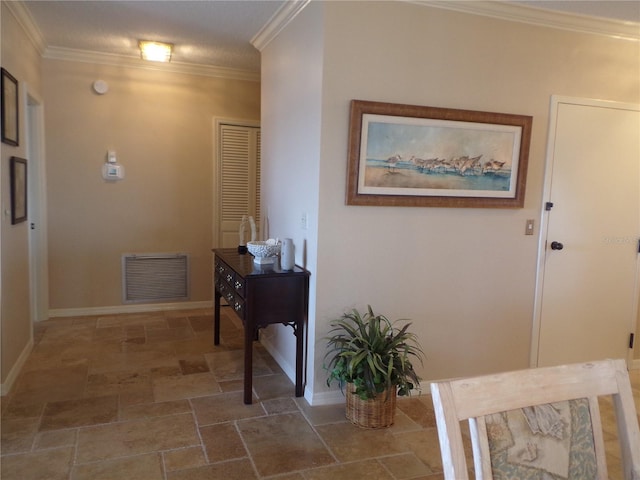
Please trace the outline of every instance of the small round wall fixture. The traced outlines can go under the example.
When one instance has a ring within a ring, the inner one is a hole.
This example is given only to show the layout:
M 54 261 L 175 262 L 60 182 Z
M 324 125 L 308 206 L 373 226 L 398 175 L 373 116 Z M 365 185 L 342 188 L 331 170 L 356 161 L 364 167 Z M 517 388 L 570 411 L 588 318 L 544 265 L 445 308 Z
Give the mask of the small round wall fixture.
M 96 80 L 93 84 L 93 89 L 97 94 L 102 95 L 108 92 L 108 84 L 103 80 Z

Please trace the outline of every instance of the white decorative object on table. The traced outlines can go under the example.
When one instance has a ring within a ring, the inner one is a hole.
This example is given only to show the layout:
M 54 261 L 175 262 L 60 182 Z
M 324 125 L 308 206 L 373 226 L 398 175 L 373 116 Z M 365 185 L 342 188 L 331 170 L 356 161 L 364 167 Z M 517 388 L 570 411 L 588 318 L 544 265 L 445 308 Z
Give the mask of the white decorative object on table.
M 285 238 L 282 240 L 281 255 L 281 270 L 292 270 L 294 266 L 295 262 L 295 251 L 293 242 L 291 238 Z
M 240 223 L 239 230 L 239 238 L 238 253 L 242 254 L 246 254 L 247 250 L 247 245 L 246 247 L 247 239 L 247 228 L 249 228 L 249 222 L 247 218 L 247 215 L 243 215 Z M 255 240 L 252 237 L 251 240 Z
M 249 241 L 256 241 L 256 231 L 257 233 L 255 221 L 253 217 L 254 216 L 249 216 L 249 221 L 251 232 L 251 240 Z
M 249 251 L 254 257 L 253 261 L 257 264 L 269 264 L 274 263 L 275 259 L 279 255 L 281 246 L 277 239 L 269 239 L 265 241 L 253 241 L 247 242 L 247 247 Z

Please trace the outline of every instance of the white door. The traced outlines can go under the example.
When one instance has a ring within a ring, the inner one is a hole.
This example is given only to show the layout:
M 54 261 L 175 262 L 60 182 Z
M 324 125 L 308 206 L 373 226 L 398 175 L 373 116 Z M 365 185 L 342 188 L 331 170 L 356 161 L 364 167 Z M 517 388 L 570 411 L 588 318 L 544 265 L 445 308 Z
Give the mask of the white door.
M 545 188 L 545 208 L 541 235 L 538 292 L 536 303 L 538 336 L 536 349 L 535 330 L 531 364 L 542 366 L 610 358 L 630 359 L 629 339 L 635 327 L 638 292 L 640 221 L 640 111 L 638 106 L 555 96 L 552 102 Z

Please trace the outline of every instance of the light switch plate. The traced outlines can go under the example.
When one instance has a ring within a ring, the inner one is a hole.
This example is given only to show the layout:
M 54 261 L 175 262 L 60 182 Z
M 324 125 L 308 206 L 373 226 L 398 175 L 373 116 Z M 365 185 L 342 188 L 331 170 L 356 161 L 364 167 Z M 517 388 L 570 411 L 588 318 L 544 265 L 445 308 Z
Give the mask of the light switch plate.
M 528 219 L 527 221 L 526 219 L 525 235 L 533 235 L 534 233 L 535 221 L 532 219 Z

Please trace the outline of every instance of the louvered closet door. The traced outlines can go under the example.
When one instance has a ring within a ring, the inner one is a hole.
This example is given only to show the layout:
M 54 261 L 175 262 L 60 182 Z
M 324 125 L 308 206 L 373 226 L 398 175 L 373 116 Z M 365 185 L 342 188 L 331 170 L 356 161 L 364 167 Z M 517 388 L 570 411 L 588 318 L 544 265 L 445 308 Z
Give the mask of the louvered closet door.
M 239 240 L 239 226 L 243 215 L 253 216 L 256 222 L 256 228 L 260 227 L 260 129 L 256 127 L 221 124 L 219 135 L 220 142 L 219 187 L 219 229 L 220 235 L 219 244 L 223 248 L 237 247 Z

